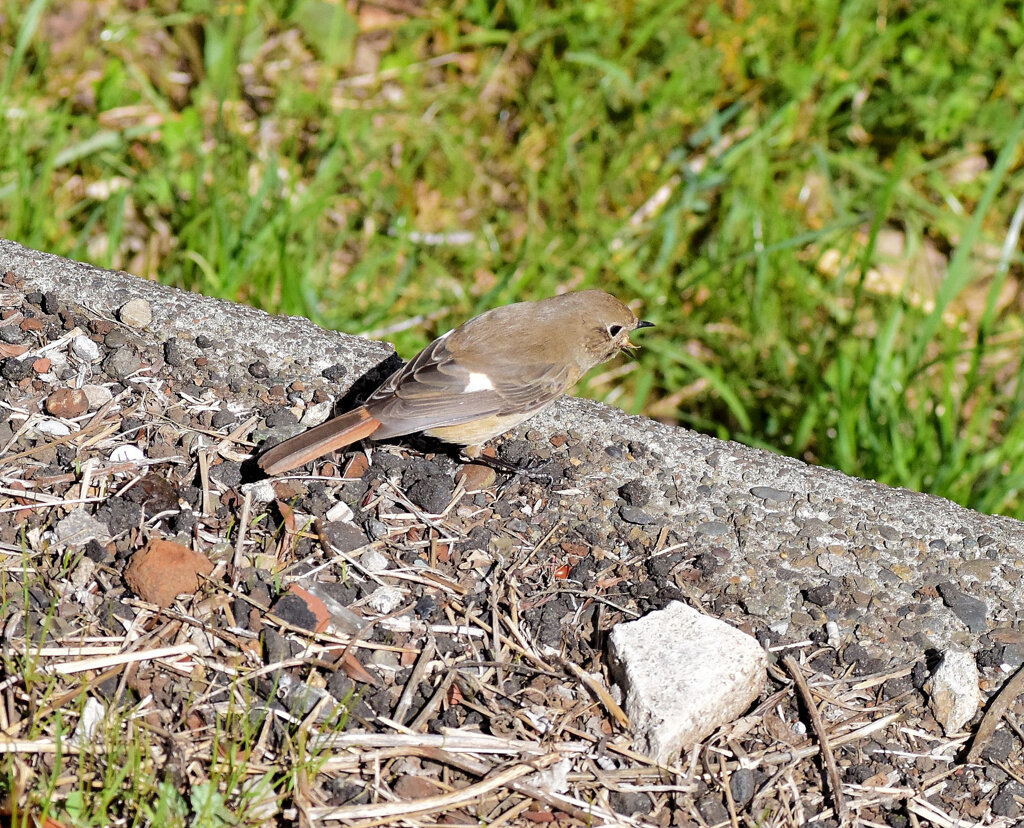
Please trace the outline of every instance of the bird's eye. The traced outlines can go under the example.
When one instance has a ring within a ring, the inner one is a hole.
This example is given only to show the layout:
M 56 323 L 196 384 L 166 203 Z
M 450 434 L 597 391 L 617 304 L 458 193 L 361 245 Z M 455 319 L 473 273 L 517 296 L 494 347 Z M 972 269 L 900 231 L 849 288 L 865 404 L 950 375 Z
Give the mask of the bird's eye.
M 613 325 L 608 326 L 608 331 L 609 335 L 613 338 L 617 337 L 623 330 L 622 326 L 613 324 Z

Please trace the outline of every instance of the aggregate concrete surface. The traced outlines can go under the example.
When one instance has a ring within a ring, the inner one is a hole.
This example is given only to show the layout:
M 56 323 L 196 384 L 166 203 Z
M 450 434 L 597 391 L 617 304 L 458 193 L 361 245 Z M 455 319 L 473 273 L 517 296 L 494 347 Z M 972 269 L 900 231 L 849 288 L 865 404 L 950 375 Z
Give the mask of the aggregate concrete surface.
M 772 640 L 821 639 L 824 622 L 833 645 L 859 644 L 858 657 L 877 666 L 952 645 L 977 651 L 993 647 L 992 662 L 1021 663 L 1021 644 L 992 638 L 993 630 L 1018 628 L 1024 600 L 1024 522 L 981 514 L 937 497 L 889 487 L 784 457 L 637 417 L 591 401 L 565 398 L 524 427 L 536 432 L 567 432 L 603 449 L 597 471 L 618 487 L 637 479 L 643 493 L 637 502 L 607 501 L 596 508 L 616 510 L 627 524 L 671 527 L 703 576 L 694 597 L 712 614 L 744 615 L 769 628 Z M 327 365 L 342 363 L 352 370 L 332 388 L 340 398 L 351 383 L 393 353 L 388 345 L 324 330 L 305 319 L 276 317 L 245 306 L 191 294 L 0 240 L 0 272 L 13 271 L 26 280 L 26 290 L 53 291 L 61 298 L 110 316 L 129 299 L 139 295 L 153 304 L 150 332 L 155 341 L 208 334 L 240 365 L 262 358 L 274 370 L 301 379 L 317 375 Z

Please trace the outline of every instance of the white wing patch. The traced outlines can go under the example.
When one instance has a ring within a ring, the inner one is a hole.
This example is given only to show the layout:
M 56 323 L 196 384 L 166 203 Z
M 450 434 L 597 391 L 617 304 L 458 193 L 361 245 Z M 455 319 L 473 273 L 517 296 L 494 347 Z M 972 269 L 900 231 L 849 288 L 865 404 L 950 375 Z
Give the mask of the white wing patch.
M 467 383 L 463 390 L 464 393 L 469 393 L 495 390 L 494 386 L 489 377 L 485 374 L 478 372 L 470 372 Z

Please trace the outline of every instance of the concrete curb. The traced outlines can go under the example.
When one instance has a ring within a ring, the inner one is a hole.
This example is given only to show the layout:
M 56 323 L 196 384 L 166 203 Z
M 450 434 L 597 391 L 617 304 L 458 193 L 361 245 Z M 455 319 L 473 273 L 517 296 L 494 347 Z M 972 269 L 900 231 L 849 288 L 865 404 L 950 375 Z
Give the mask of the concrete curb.
M 714 614 L 757 619 L 785 640 L 798 640 L 812 630 L 824 630 L 832 643 L 871 640 L 876 653 L 905 661 L 929 648 L 954 644 L 974 650 L 988 645 L 987 635 L 996 627 L 1018 628 L 1024 603 L 1024 522 L 969 511 L 941 498 L 888 487 L 762 451 L 672 427 L 585 400 L 564 399 L 529 424 L 531 431 L 569 433 L 606 448 L 599 464 L 614 488 L 639 476 L 655 495 L 643 513 L 684 538 L 686 554 L 703 563 L 704 580 L 689 598 Z M 320 329 L 306 319 L 275 317 L 251 308 L 172 289 L 0 240 L 0 273 L 13 271 L 26 281 L 26 290 L 54 291 L 61 300 L 110 316 L 129 299 L 142 296 L 152 304 L 153 320 L 147 333 L 157 342 L 206 334 L 219 340 L 232 359 L 246 363 L 258 358 L 300 380 L 315 377 L 327 366 L 342 362 L 351 373 L 329 391 L 342 397 L 346 386 L 391 354 L 391 346 Z M 623 507 L 608 500 L 607 509 Z

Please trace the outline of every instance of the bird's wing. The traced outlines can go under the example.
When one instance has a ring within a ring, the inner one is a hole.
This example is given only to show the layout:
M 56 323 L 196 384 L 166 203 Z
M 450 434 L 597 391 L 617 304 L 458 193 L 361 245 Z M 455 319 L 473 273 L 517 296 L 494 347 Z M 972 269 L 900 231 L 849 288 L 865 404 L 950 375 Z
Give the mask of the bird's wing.
M 547 364 L 496 364 L 488 367 L 488 373 L 475 372 L 456 362 L 446 345 L 446 335 L 430 344 L 411 361 L 392 375 L 365 403 L 369 411 L 383 424 L 374 437 L 380 439 L 447 426 L 458 425 L 486 417 L 539 409 L 563 392 L 569 383 L 569 368 Z

